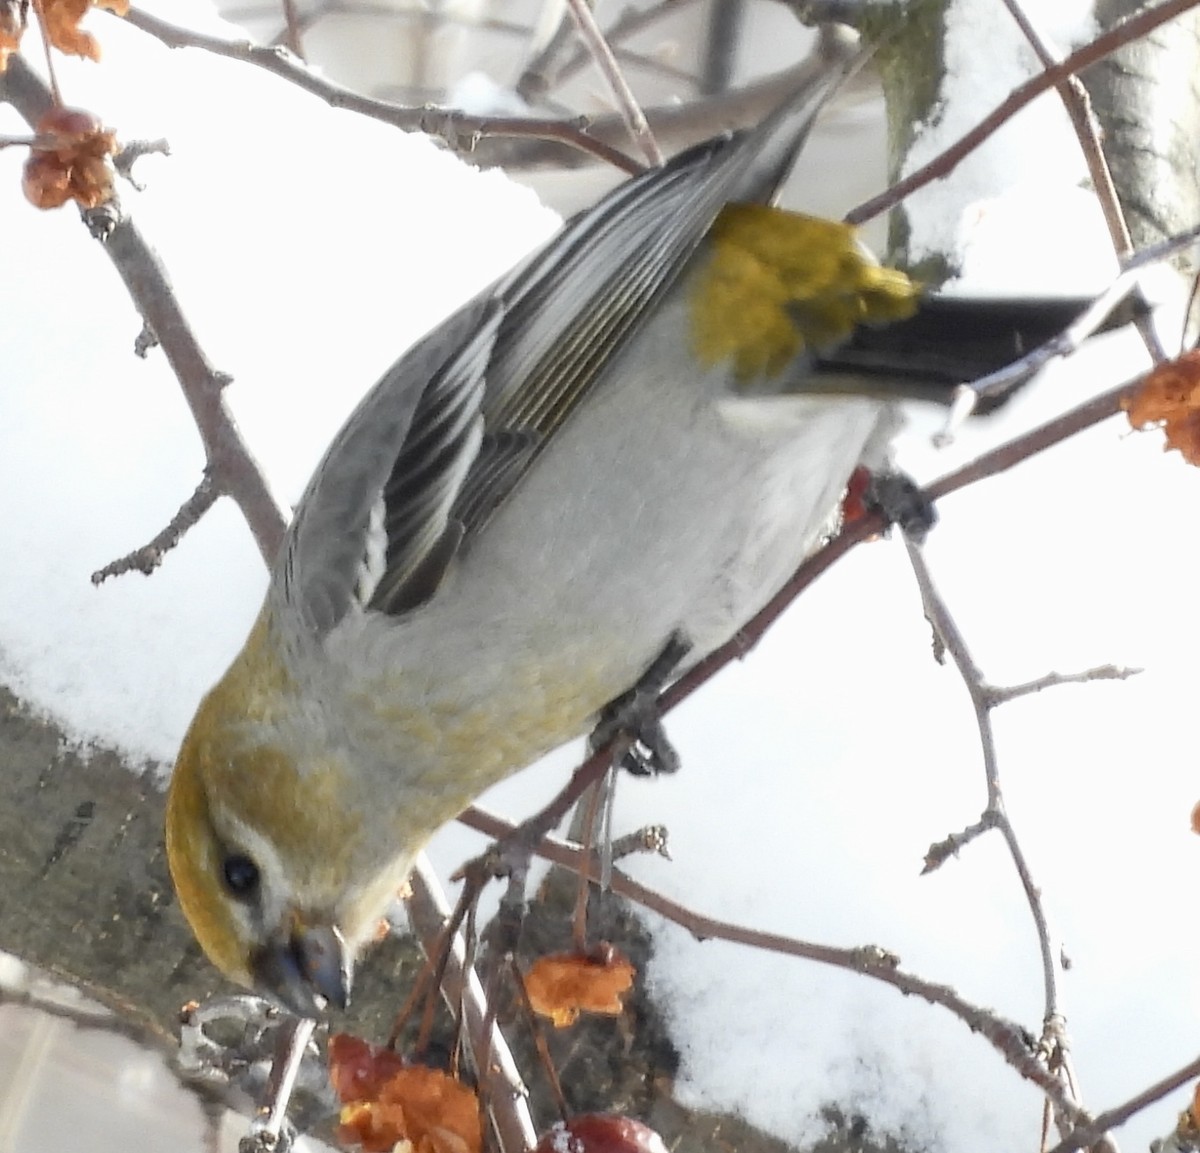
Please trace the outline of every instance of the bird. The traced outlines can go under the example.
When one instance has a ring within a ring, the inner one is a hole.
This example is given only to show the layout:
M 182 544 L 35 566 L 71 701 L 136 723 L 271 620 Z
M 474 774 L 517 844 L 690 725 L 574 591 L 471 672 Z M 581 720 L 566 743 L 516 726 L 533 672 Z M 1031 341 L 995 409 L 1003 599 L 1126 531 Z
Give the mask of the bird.
M 365 396 L 333 440 L 294 511 L 259 614 L 239 654 L 197 708 L 174 765 L 166 808 L 166 853 L 179 904 L 205 954 L 226 977 L 310 1018 L 347 1005 L 355 967 L 425 843 L 487 788 L 597 725 L 634 723 L 618 706 L 667 652 L 676 675 L 732 637 L 836 525 L 841 497 L 855 468 L 885 466 L 900 396 L 939 396 L 1061 329 L 1081 308 L 1079 301 L 948 302 L 919 292 L 902 274 L 878 265 L 847 227 L 786 212 L 773 203 L 822 106 L 862 61 L 859 52 L 829 63 L 758 126 L 717 136 L 621 184 L 412 346 Z

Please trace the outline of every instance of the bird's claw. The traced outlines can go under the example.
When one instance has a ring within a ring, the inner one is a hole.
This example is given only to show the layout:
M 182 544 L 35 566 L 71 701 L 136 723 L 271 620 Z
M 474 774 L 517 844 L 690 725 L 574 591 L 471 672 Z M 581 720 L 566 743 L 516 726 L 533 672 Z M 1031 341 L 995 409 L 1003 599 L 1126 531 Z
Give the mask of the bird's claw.
M 913 479 L 902 472 L 884 471 L 871 473 L 864 499 L 867 506 L 881 515 L 889 525 L 897 525 L 905 535 L 918 543 L 922 543 L 937 520 L 936 508 Z
M 681 763 L 679 754 L 666 734 L 657 705 L 659 695 L 669 682 L 676 667 L 690 649 L 690 643 L 679 633 L 673 634 L 662 651 L 633 689 L 610 703 L 603 711 L 590 739 L 591 749 L 602 748 L 611 742 L 620 741 L 623 749 L 616 763 L 631 774 L 643 777 L 676 772 Z

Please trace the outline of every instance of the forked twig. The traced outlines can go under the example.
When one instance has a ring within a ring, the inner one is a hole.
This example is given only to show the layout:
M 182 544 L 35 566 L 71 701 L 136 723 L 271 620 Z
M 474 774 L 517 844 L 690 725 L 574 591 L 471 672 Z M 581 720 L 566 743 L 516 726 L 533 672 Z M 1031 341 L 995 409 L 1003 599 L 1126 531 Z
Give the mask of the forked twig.
M 648 125 L 644 114 L 625 78 L 608 43 L 599 28 L 591 9 L 585 0 L 566 0 L 581 39 L 604 76 L 632 138 L 641 150 L 650 166 L 659 167 L 664 163 L 664 157 Z

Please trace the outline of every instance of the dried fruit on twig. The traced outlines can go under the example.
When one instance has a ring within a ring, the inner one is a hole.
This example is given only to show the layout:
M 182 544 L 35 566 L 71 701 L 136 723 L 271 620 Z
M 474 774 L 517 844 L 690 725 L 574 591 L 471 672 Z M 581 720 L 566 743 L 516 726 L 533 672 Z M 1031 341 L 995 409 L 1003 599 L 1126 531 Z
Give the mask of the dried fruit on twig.
M 861 464 L 855 468 L 848 481 L 842 500 L 842 523 L 849 525 L 867 516 L 870 510 L 867 505 L 867 496 L 871 481 L 871 472 Z
M 524 979 L 530 1002 L 535 1012 L 550 1019 L 558 1029 L 573 1024 L 581 1012 L 616 1015 L 623 1010 L 622 996 L 632 985 L 635 968 L 619 951 L 609 946 L 602 946 L 590 953 L 557 954 L 541 958 L 533 964 Z
M 66 54 L 84 57 L 97 62 L 100 58 L 100 46 L 95 37 L 78 26 L 91 7 L 101 7 L 123 16 L 128 12 L 129 0 L 41 0 L 40 9 L 47 37 L 52 45 Z
M 1194 1087 L 1192 1100 L 1188 1107 L 1181 1112 L 1178 1117 L 1175 1132 L 1179 1145 L 1191 1147 L 1200 1139 L 1200 1082 Z
M 658 1133 L 639 1121 L 615 1114 L 583 1114 L 564 1122 L 557 1123 L 541 1137 L 533 1153 L 667 1153 L 665 1144 Z
M 93 208 L 108 201 L 113 195 L 113 170 L 107 158 L 116 150 L 115 134 L 105 129 L 97 118 L 83 110 L 57 107 L 49 110 L 35 126 L 39 142 L 33 145 L 23 170 L 23 190 L 28 200 L 36 207 L 45 209 L 59 207 L 71 199 L 85 208 Z
M 1177 449 L 1189 464 L 1200 465 L 1200 350 L 1192 350 L 1173 361 L 1162 363 L 1149 373 L 1135 394 L 1123 403 L 1132 425 L 1139 429 L 1154 425 L 1162 427 L 1166 435 L 1166 449 Z
M 368 1153 L 388 1153 L 399 1145 L 415 1153 L 480 1153 L 483 1144 L 478 1100 L 474 1092 L 448 1074 L 420 1065 L 407 1065 L 399 1055 L 387 1048 L 379 1049 L 347 1034 L 336 1035 L 329 1040 L 330 1079 L 342 1103 L 338 1140 L 359 1145 Z
M 19 48 L 21 38 L 26 26 L 27 0 L 0 0 L 0 73 L 6 69 L 8 57 Z

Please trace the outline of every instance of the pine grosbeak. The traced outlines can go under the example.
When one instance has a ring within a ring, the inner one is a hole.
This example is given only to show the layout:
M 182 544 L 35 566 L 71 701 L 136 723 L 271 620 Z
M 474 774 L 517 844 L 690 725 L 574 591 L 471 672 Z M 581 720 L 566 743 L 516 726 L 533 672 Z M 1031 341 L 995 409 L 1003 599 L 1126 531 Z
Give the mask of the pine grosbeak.
M 298 505 L 257 622 L 233 664 L 200 705 L 177 758 L 167 809 L 167 851 L 181 906 L 206 954 L 225 975 L 309 1016 L 347 999 L 352 966 L 430 835 L 488 787 L 595 724 L 604 707 L 634 685 L 672 637 L 687 642 L 686 667 L 726 640 L 777 590 L 828 529 L 851 471 L 884 445 L 893 426 L 891 396 L 960 380 L 1013 358 L 1022 335 L 992 309 L 1003 337 L 982 364 L 956 361 L 953 341 L 990 307 L 951 306 L 946 320 L 932 299 L 913 321 L 929 331 L 887 348 L 904 324 L 850 333 L 860 321 L 893 321 L 916 308 L 908 280 L 867 258 L 845 228 L 768 208 L 826 98 L 848 69 L 835 65 L 756 128 L 713 139 L 618 187 L 510 273 L 443 322 L 390 368 L 337 435 Z M 1038 335 L 1063 323 L 1054 310 L 1037 320 Z

